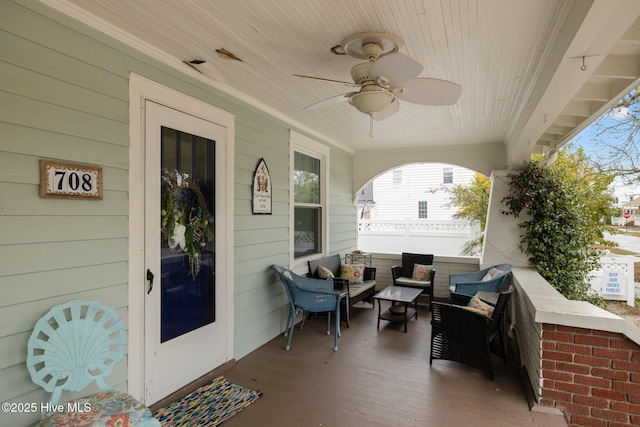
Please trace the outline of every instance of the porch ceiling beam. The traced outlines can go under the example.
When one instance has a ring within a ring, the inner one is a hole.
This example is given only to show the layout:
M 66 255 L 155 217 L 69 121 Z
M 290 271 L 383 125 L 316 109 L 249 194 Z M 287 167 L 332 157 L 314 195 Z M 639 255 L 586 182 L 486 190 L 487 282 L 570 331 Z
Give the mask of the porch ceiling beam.
M 640 27 L 638 26 L 631 26 L 627 31 L 621 38 L 619 42 L 621 44 L 625 44 L 632 45 L 637 44 L 640 40 Z
M 599 101 L 606 102 L 610 100 L 612 95 L 609 84 L 599 83 L 586 83 L 576 94 L 574 99 L 583 100 L 594 100 Z
M 580 123 L 585 119 L 579 120 L 578 116 L 574 116 L 563 114 L 561 114 L 553 123 L 554 125 L 567 127 L 574 128 Z
M 635 80 L 640 74 L 639 58 L 636 56 L 631 56 L 611 55 L 606 57 L 599 67 L 595 71 L 594 76 L 605 77 L 610 77 L 620 79 L 624 79 Z
M 612 82 L 610 86 L 612 95 L 615 98 L 617 94 L 624 93 L 624 94 L 628 93 L 628 87 L 635 85 L 637 78 L 632 80 L 628 79 L 616 79 Z
M 587 118 L 591 116 L 595 110 L 591 108 L 591 102 L 579 102 L 575 100 L 571 100 L 561 112 L 562 115 L 575 116 L 585 118 Z
M 561 115 L 580 117 L 584 119 L 590 116 L 594 111 L 591 107 L 591 103 L 583 101 L 579 102 L 574 100 L 570 102 L 566 105 L 562 111 Z
M 554 124 L 550 126 L 549 127 L 545 133 L 545 134 L 560 135 L 562 136 L 565 135 L 572 130 L 572 128 L 564 127 L 556 125 L 554 121 Z

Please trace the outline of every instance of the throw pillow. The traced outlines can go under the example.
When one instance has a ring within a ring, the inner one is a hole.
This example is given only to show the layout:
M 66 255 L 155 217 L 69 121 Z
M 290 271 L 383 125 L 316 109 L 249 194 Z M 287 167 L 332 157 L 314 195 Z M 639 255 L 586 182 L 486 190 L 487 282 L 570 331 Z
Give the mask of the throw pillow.
M 364 274 L 365 264 L 346 264 L 342 265 L 340 278 L 348 279 L 350 284 L 356 284 L 363 283 L 363 278 Z
M 413 267 L 412 279 L 423 281 L 427 281 L 430 280 L 430 274 L 432 269 L 432 265 L 427 265 L 419 264 L 415 263 Z
M 476 312 L 486 317 L 491 318 L 494 311 L 494 307 L 484 302 L 477 297 L 473 296 L 465 308 L 472 311 Z
M 317 269 L 317 273 L 318 277 L 322 279 L 335 278 L 333 272 L 329 269 L 321 265 L 318 265 Z

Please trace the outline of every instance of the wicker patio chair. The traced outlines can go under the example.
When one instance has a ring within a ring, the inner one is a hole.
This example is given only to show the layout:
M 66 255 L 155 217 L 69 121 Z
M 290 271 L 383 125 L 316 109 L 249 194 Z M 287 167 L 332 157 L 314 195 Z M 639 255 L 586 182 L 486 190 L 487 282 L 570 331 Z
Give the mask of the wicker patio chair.
M 499 264 L 484 269 L 477 272 L 456 274 L 449 275 L 449 302 L 456 304 L 466 303 L 469 299 L 464 296 L 474 296 L 478 291 L 493 292 L 498 292 L 502 287 L 512 268 L 512 264 Z
M 491 318 L 468 309 L 463 306 L 453 304 L 434 302 L 432 309 L 432 322 L 430 364 L 436 359 L 442 359 L 460 362 L 479 369 L 486 373 L 493 382 L 494 374 L 491 359 L 491 352 L 503 357 L 506 363 L 506 359 L 501 328 L 501 319 L 515 286 L 511 285 L 506 291 L 500 292 Z
M 431 311 L 431 305 L 433 301 L 435 275 L 436 271 L 433 267 L 434 254 L 419 254 L 402 252 L 402 265 L 395 265 L 391 267 L 392 278 L 394 286 L 401 286 L 421 289 L 423 294 L 429 295 L 429 308 Z M 414 268 L 416 264 L 420 265 L 431 266 L 428 277 L 421 280 L 413 278 Z
M 105 378 L 122 358 L 127 341 L 124 324 L 113 309 L 97 301 L 74 300 L 54 307 L 43 317 L 38 320 L 28 342 L 27 366 L 33 382 L 53 394 L 37 426 L 48 427 L 58 425 L 121 425 L 155 427 L 161 426 L 146 406 L 131 395 L 116 390 L 106 384 Z M 100 392 L 59 405 L 62 391 L 79 392 L 94 382 L 99 386 Z
M 334 351 L 338 350 L 338 342 L 340 322 L 340 293 L 333 290 L 333 279 L 320 279 L 300 276 L 282 266 L 272 265 L 285 287 L 289 300 L 290 309 L 284 336 L 288 337 L 286 350 L 290 349 L 295 323 L 296 313 L 303 312 L 303 321 L 301 328 L 304 324 L 304 316 L 308 313 L 327 313 L 327 335 L 330 335 L 331 312 L 335 313 L 335 326 Z

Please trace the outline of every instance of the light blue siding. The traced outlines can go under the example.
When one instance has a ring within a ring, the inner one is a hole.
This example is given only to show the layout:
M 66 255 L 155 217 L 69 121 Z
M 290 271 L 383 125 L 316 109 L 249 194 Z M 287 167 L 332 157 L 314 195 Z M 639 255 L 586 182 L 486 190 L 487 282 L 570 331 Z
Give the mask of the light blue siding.
M 352 251 L 357 240 L 357 216 L 354 212 L 354 196 L 352 191 L 344 191 L 344 189 L 351 189 L 353 181 L 352 168 L 352 156 L 341 150 L 333 148 L 330 153 L 331 158 L 330 165 L 330 179 L 332 192 L 329 196 L 330 203 L 329 232 L 329 242 L 331 254 L 339 254 L 343 257 L 346 252 Z

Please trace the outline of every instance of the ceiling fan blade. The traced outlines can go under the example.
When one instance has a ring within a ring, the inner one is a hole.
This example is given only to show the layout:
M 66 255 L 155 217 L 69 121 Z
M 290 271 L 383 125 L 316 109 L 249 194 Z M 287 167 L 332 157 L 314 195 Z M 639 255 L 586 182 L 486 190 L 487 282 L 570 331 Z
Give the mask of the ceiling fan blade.
M 352 96 L 359 92 L 350 92 L 348 93 L 342 94 L 326 99 L 320 101 L 310 105 L 309 105 L 303 109 L 307 110 L 311 110 L 321 108 L 341 102 L 346 101 Z
M 443 106 L 455 104 L 460 97 L 462 89 L 461 85 L 450 81 L 432 78 L 416 78 L 401 85 L 404 89 L 404 92 L 396 91 L 396 87 L 391 89 L 401 100 L 422 105 L 439 106 Z
M 377 121 L 380 121 L 385 119 L 395 114 L 399 111 L 399 105 L 400 103 L 398 98 L 397 98 L 388 106 L 382 111 L 374 115 L 373 114 L 373 119 Z
M 312 79 L 330 82 L 339 83 L 340 83 L 347 86 L 354 87 L 359 87 L 361 86 L 352 82 L 349 82 L 337 80 L 318 77 L 303 75 L 295 74 L 291 74 L 294 76 L 304 78 Z
M 377 80 L 380 79 L 382 82 L 391 86 L 401 85 L 419 75 L 423 69 L 422 65 L 408 56 L 398 53 L 392 53 L 381 57 L 373 63 L 370 72 L 371 76 Z

